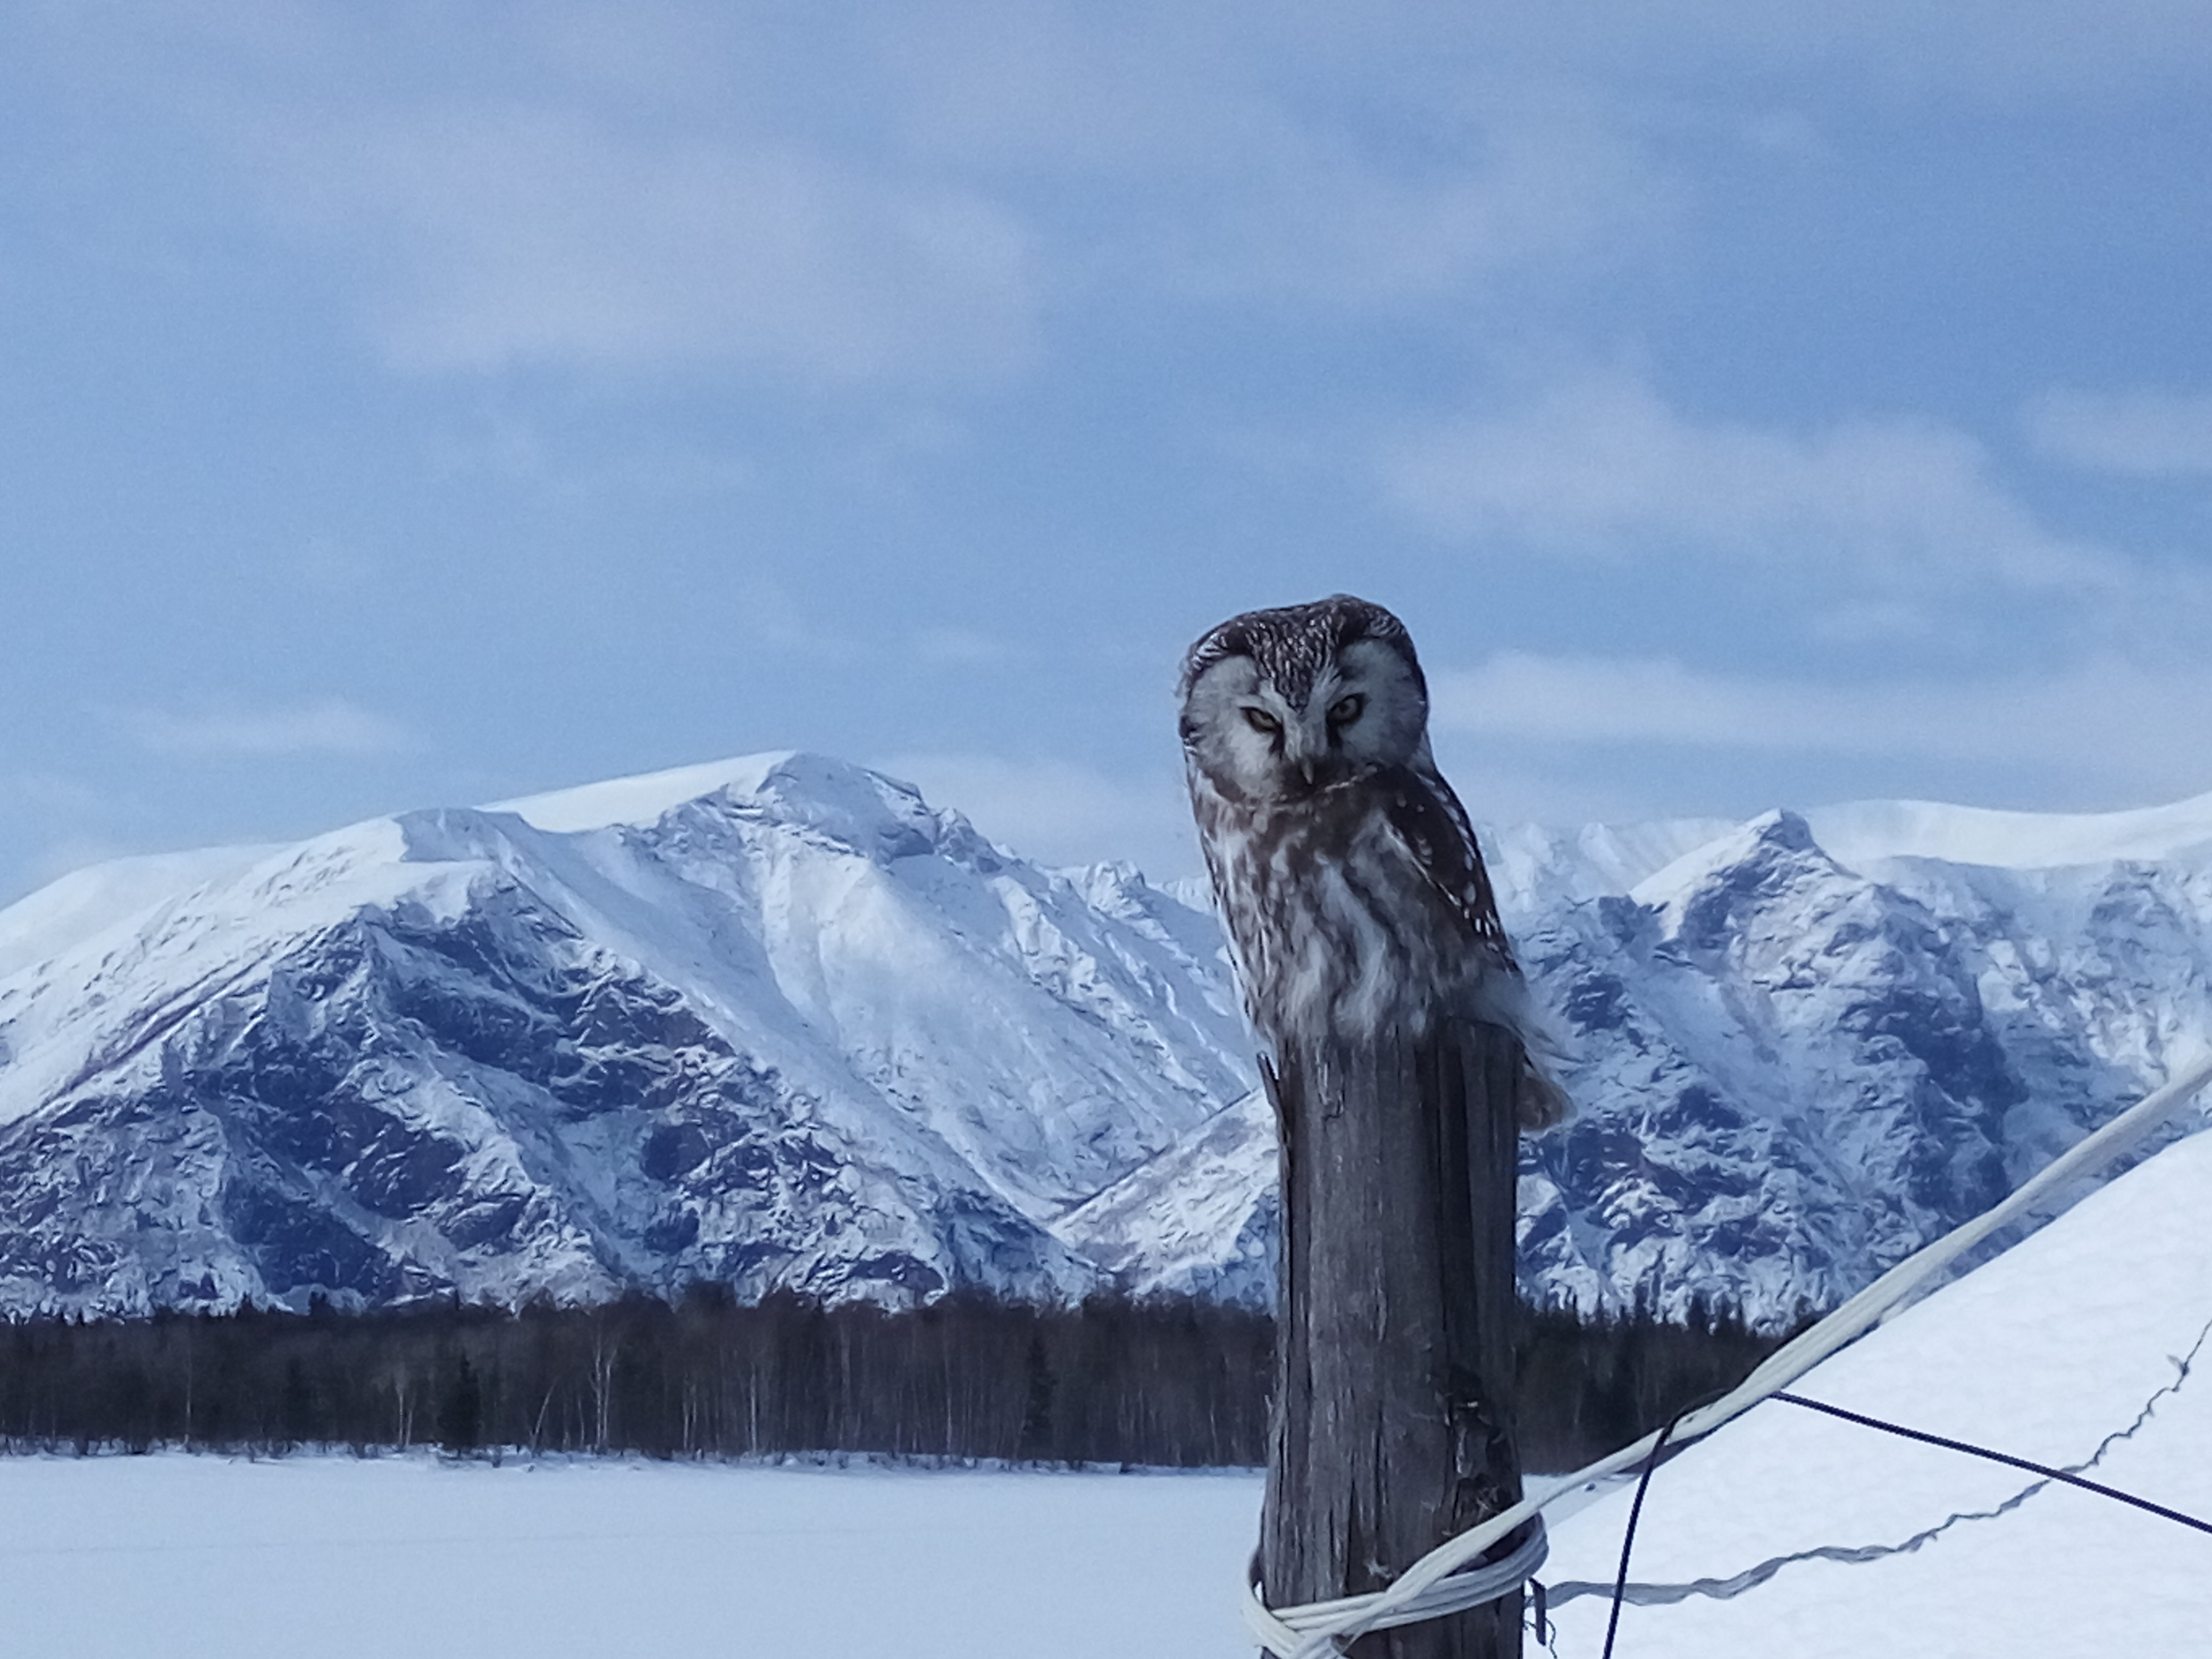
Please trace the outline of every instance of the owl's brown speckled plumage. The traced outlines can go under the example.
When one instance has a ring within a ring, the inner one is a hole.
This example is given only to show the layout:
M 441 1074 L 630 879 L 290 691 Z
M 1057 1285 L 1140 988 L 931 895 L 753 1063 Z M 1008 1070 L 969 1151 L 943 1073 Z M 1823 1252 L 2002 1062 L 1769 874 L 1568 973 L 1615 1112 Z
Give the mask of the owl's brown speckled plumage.
M 1528 1000 L 1466 811 L 1436 768 L 1428 743 L 1426 685 L 1407 631 L 1388 610 L 1340 593 L 1314 604 L 1246 612 L 1218 625 L 1192 646 L 1182 671 L 1182 735 L 1192 806 L 1253 1026 L 1265 1048 L 1327 1039 L 1362 1041 L 1389 1029 L 1418 1040 L 1442 1018 L 1475 1019 L 1508 1027 L 1528 1042 L 1535 1034 Z M 1524 1125 L 1556 1121 L 1566 1103 L 1555 1084 L 1532 1061 L 1519 1104 Z

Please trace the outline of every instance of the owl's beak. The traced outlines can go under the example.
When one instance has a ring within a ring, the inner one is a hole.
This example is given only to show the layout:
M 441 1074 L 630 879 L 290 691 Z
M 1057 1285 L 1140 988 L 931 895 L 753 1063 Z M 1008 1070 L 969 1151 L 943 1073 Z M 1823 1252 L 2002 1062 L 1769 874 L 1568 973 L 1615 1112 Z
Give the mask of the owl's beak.
M 1316 767 L 1315 759 L 1310 755 L 1301 758 L 1298 763 L 1299 770 L 1306 785 L 1310 788 L 1316 781 Z

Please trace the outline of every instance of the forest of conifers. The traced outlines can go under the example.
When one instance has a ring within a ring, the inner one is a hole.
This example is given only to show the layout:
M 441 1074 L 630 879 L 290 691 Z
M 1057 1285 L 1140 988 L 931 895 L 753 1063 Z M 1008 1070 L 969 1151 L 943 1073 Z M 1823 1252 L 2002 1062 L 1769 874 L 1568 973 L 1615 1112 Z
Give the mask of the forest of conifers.
M 641 1297 L 589 1308 L 471 1306 L 445 1302 L 380 1311 L 165 1313 L 138 1320 L 33 1319 L 0 1327 L 0 1447 L 15 1450 L 143 1450 L 161 1446 L 252 1452 L 434 1447 L 453 1455 L 626 1453 L 681 1458 L 848 1452 L 917 1458 L 1188 1467 L 1262 1463 L 1273 1325 L 1264 1316 L 1202 1302 L 1095 1297 L 1073 1306 L 1038 1308 L 964 1291 L 906 1312 L 778 1294 L 745 1305 L 708 1286 L 672 1303 Z M 1687 1324 L 1526 1310 L 1519 1339 L 1519 1419 L 1524 1465 L 1534 1471 L 1574 1468 L 1735 1382 L 1776 1345 L 1732 1320 L 1695 1312 Z

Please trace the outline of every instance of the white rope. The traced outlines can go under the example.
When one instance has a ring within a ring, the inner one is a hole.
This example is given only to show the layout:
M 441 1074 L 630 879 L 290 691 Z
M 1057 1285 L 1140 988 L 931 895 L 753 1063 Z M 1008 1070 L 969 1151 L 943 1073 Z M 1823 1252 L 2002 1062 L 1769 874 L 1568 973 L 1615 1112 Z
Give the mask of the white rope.
M 1363 1627 L 1373 1630 L 1416 1623 L 1471 1608 L 1507 1595 L 1534 1575 L 1548 1556 L 1548 1540 L 1539 1516 L 1526 1542 L 1497 1563 L 1449 1575 L 1399 1607 L 1378 1613 Z M 1275 1612 L 1267 1608 L 1256 1583 L 1243 1608 L 1247 1626 L 1265 1647 L 1279 1653 L 1291 1652 L 1316 1632 L 1326 1637 L 1342 1620 L 1364 1616 L 1382 1599 L 1379 1592 L 1303 1605 Z
M 2065 1184 L 2105 1168 L 2162 1124 L 2212 1079 L 2212 1053 L 2069 1151 L 1996 1206 L 1912 1255 L 1772 1354 L 1723 1399 L 1684 1416 L 1674 1428 L 1670 1445 L 1680 1446 L 1708 1434 L 1793 1382 L 1860 1335 L 1966 1253 L 2029 1212 Z M 1282 1659 L 1324 1659 L 1366 1632 L 1476 1604 L 1472 1600 L 1414 1613 L 1442 1583 L 1567 1494 L 1639 1465 L 1656 1448 L 1658 1431 L 1580 1470 L 1541 1496 L 1524 1500 L 1437 1547 L 1410 1566 L 1385 1590 L 1359 1596 L 1268 1610 L 1255 1588 L 1245 1618 L 1265 1648 Z M 1508 1594 L 1536 1569 L 1534 1565 L 1480 1600 Z M 1501 1571 L 1518 1553 L 1487 1571 Z

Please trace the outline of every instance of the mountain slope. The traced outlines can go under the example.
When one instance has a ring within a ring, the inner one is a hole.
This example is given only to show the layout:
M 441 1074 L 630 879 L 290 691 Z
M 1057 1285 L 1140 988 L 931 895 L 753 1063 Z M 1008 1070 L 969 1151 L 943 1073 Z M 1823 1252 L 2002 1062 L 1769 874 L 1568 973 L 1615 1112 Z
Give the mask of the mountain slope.
M 1578 1109 L 1569 1122 L 1524 1146 L 1520 1230 L 1524 1290 L 1589 1308 L 1643 1302 L 1680 1314 L 1694 1296 L 1738 1305 L 1770 1324 L 1840 1299 L 1906 1253 L 1987 1206 L 2212 1041 L 2212 799 L 2112 820 L 2052 820 L 1893 803 L 1766 817 L 1716 833 L 1705 823 L 1561 834 L 1525 829 L 1486 833 L 1505 914 L 1533 980 L 1578 1054 L 1567 1079 Z M 1146 1257 L 1141 1282 L 1195 1285 L 1260 1304 L 1273 1293 L 1243 1236 L 1270 1180 L 1264 1113 L 1232 1113 L 1093 1201 L 1085 1215 L 1215 1217 L 1212 1228 L 1176 1220 L 1148 1255 L 1115 1234 L 1114 1249 Z M 1935 845 L 2013 861 L 1970 865 L 1911 855 Z M 1200 1202 L 1184 1189 L 1200 1164 L 1226 1188 Z M 1818 821 L 1852 851 L 1846 866 L 1815 835 Z
M 970 1281 L 1024 1295 L 1078 1294 L 1105 1283 L 1264 1303 L 1272 1296 L 1273 1144 L 1212 919 L 1122 866 L 1055 873 L 1024 863 L 902 785 L 825 757 L 774 753 L 474 809 L 409 812 L 285 848 L 228 850 L 83 871 L 0 913 L 0 1308 L 112 1308 L 438 1294 L 592 1296 L 710 1277 L 752 1295 L 778 1285 L 896 1301 Z M 1503 908 L 1538 991 L 1571 1044 L 1574 1117 L 1524 1147 L 1520 1231 L 1528 1293 L 1592 1307 L 1728 1301 L 1771 1323 L 1837 1297 L 1995 1198 L 2203 1047 L 2212 1023 L 2212 797 L 2145 812 L 2063 819 L 1885 802 L 1723 823 L 1485 831 Z
M 753 1294 L 775 1285 L 898 1297 L 979 1279 L 1025 1295 L 1078 1292 L 1096 1278 L 1044 1224 L 1252 1084 L 1210 927 L 1123 870 L 1055 877 L 1011 859 L 903 786 L 818 757 L 779 755 L 489 811 L 411 812 L 283 850 L 118 919 L 90 904 L 71 935 L 41 895 L 0 920 L 0 939 L 39 931 L 53 954 L 0 983 L 0 1296 L 10 1306 L 124 1308 L 325 1293 L 368 1302 L 424 1293 L 579 1296 L 713 1277 Z

